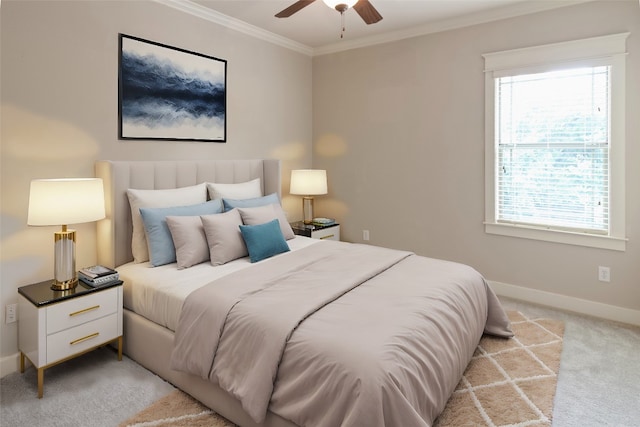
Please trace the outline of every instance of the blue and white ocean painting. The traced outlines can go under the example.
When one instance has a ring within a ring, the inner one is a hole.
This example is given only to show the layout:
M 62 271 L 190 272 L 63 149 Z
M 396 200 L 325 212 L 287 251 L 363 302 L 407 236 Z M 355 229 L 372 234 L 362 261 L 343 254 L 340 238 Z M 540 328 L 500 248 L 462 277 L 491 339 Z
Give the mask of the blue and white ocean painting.
M 120 136 L 124 139 L 164 139 L 226 142 L 226 61 L 121 35 L 120 80 Z

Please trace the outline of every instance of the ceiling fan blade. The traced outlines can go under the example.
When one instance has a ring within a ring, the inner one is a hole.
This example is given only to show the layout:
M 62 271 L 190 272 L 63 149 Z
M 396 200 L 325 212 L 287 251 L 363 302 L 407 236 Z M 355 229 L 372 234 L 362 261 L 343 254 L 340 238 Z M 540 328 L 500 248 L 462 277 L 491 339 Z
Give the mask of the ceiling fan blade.
M 378 22 L 383 19 L 383 18 L 371 3 L 367 0 L 359 0 L 353 7 L 360 16 L 365 22 L 367 24 L 372 24 Z
M 316 0 L 299 0 L 290 6 L 286 8 L 277 14 L 276 13 L 275 17 L 282 18 L 288 17 L 314 2 Z

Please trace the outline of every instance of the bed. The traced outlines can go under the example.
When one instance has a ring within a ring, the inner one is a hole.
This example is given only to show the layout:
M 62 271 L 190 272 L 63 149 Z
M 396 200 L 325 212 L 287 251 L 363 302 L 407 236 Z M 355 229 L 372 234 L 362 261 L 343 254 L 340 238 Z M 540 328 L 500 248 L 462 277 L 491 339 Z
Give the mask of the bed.
M 505 337 L 511 336 L 510 324 L 500 304 L 480 274 L 466 265 L 421 257 L 409 252 L 341 242 L 326 242 L 287 234 L 282 216 L 264 224 L 259 220 L 265 208 L 236 206 L 245 227 L 249 255 L 213 264 L 215 249 L 211 249 L 211 262 L 201 262 L 180 269 L 181 259 L 153 267 L 156 257 L 149 251 L 149 262 L 135 262 L 137 232 L 131 206 L 138 207 L 128 192 L 168 192 L 215 183 L 233 194 L 234 188 L 257 182 L 262 197 L 280 198 L 281 173 L 278 159 L 207 161 L 97 161 L 95 174 L 104 180 L 107 217 L 98 222 L 98 263 L 118 269 L 124 283 L 124 351 L 128 356 L 238 425 L 280 427 L 302 425 L 429 426 L 444 407 L 467 365 L 483 332 Z M 280 226 L 287 248 L 253 263 L 267 229 L 271 233 Z M 174 207 L 167 199 L 161 207 L 151 206 L 154 214 Z M 173 255 L 183 249 L 177 240 Z M 158 244 L 149 233 L 149 246 Z M 220 215 L 202 216 L 217 221 Z

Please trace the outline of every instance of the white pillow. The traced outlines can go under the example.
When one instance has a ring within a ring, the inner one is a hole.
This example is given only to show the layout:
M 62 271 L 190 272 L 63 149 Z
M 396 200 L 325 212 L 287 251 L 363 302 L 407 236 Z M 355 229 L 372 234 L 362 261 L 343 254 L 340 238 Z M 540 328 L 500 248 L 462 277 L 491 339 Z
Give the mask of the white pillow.
M 254 225 L 263 224 L 274 219 L 278 219 L 281 231 L 286 240 L 292 239 L 296 236 L 287 220 L 286 215 L 282 208 L 279 204 L 264 205 L 266 206 L 243 208 L 237 208 L 239 211 L 244 225 Z
M 217 199 L 221 198 L 234 199 L 245 199 L 261 197 L 263 196 L 261 186 L 261 182 L 260 178 L 256 178 L 256 179 L 242 183 L 225 184 L 221 183 L 207 183 L 207 187 L 210 199 Z
M 242 225 L 242 219 L 237 209 L 233 209 L 224 213 L 208 215 L 204 215 L 200 217 L 204 228 L 208 244 L 211 264 L 214 266 L 222 265 L 228 262 L 239 258 L 248 256 L 248 251 L 243 239 L 239 226 Z
M 204 262 L 210 259 L 210 253 L 202 221 L 200 216 L 167 216 L 166 221 L 172 237 L 175 247 L 177 264 L 179 269 L 187 268 Z
M 133 230 L 132 237 L 132 254 L 136 263 L 144 262 L 149 260 L 149 256 L 145 233 L 145 230 L 139 208 L 144 207 L 168 207 L 192 205 L 207 202 L 207 194 L 206 185 L 203 183 L 194 186 L 184 187 L 175 189 L 153 190 L 127 189 L 127 194 L 131 210 Z

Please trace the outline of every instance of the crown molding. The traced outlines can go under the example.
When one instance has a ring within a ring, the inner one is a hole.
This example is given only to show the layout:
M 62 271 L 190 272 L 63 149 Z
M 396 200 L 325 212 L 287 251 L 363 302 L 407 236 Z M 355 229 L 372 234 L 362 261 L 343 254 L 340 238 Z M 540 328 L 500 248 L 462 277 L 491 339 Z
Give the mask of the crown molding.
M 303 44 L 260 28 L 237 19 L 200 5 L 188 0 L 154 0 L 156 2 L 180 11 L 209 21 L 225 27 L 245 34 L 286 48 L 309 56 L 313 56 L 313 48 Z
M 314 49 L 313 55 L 317 56 L 364 47 L 397 41 L 409 38 L 486 23 L 530 14 L 590 2 L 595 0 L 563 0 L 561 1 L 524 1 L 506 7 L 502 7 L 452 18 L 393 32 L 362 38 L 356 40 L 336 43 Z
M 522 1 L 506 7 L 501 7 L 481 12 L 474 13 L 406 29 L 349 41 L 343 41 L 315 48 L 306 45 L 295 41 L 200 5 L 189 0 L 153 0 L 158 3 L 248 35 L 309 56 L 318 56 L 411 38 L 444 31 L 476 25 L 504 19 L 536 13 L 589 2 L 593 0 Z

